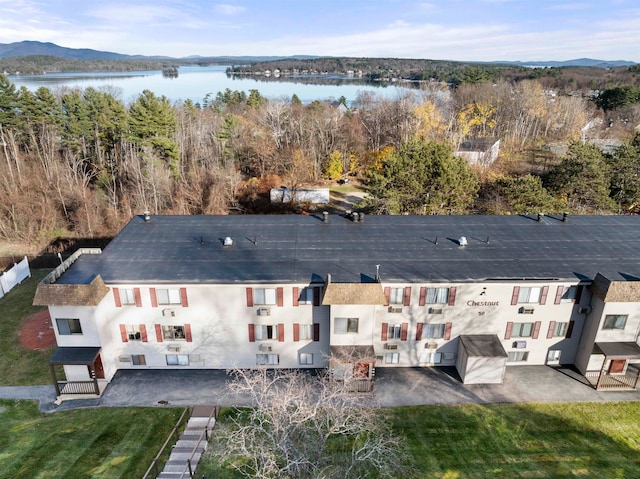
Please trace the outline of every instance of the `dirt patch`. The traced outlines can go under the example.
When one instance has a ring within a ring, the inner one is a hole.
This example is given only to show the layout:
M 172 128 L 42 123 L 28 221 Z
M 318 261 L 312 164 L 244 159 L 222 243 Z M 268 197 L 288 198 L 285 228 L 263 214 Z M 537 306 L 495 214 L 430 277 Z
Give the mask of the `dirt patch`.
M 53 329 L 52 322 L 48 310 L 43 310 L 31 316 L 24 325 L 19 334 L 21 346 L 31 350 L 45 350 L 56 344 L 55 333 Z

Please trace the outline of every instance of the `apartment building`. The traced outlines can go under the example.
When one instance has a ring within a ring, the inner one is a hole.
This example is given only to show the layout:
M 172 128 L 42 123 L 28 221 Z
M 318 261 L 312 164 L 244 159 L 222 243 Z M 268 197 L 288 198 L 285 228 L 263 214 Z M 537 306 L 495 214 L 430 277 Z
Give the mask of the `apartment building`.
M 369 387 L 377 367 L 455 367 L 464 383 L 501 383 L 506 367 L 521 365 L 573 365 L 599 389 L 636 388 L 640 358 L 640 250 L 634 241 L 640 231 L 640 217 L 626 216 L 372 216 L 350 215 L 220 216 L 136 216 L 104 250 L 80 250 L 40 283 L 33 303 L 48 305 L 59 346 L 49 362 L 58 394 L 100 394 L 118 369 L 253 368 L 330 368 L 336 378 L 356 379 Z

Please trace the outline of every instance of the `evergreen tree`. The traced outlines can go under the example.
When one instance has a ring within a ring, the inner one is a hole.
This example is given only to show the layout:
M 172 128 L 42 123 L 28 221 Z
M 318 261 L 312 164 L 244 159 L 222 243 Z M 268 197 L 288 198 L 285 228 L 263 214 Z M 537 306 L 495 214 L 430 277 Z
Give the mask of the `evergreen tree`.
M 3 129 L 16 128 L 20 125 L 18 113 L 19 97 L 14 84 L 4 75 L 0 73 L 0 125 Z

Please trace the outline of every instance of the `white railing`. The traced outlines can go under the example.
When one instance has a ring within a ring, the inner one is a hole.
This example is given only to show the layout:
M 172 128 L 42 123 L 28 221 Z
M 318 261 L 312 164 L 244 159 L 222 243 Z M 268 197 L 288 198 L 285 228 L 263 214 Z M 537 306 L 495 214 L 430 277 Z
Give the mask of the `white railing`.
M 81 255 L 86 254 L 101 254 L 102 250 L 99 248 L 80 248 L 65 260 L 42 280 L 42 283 L 51 284 L 55 282 Z
M 13 266 L 12 268 L 0 275 L 0 298 L 10 291 L 13 287 L 20 283 L 25 279 L 31 276 L 27 257 L 25 256 L 23 260 Z

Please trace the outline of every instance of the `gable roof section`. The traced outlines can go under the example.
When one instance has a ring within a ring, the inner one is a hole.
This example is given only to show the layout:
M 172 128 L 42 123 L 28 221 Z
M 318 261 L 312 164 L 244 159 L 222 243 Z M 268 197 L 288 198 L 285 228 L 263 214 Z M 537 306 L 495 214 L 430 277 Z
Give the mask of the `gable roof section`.
M 603 275 L 598 273 L 590 287 L 593 294 L 604 302 L 640 302 L 640 278 L 630 278 L 626 281 L 611 281 Z
M 322 305 L 385 305 L 386 299 L 380 283 L 329 283 L 326 287 L 322 302 Z
M 82 306 L 97 306 L 110 290 L 104 283 L 100 275 L 96 275 L 90 283 L 84 284 L 47 283 L 43 282 L 39 283 L 37 287 L 33 303 L 35 305 Z

